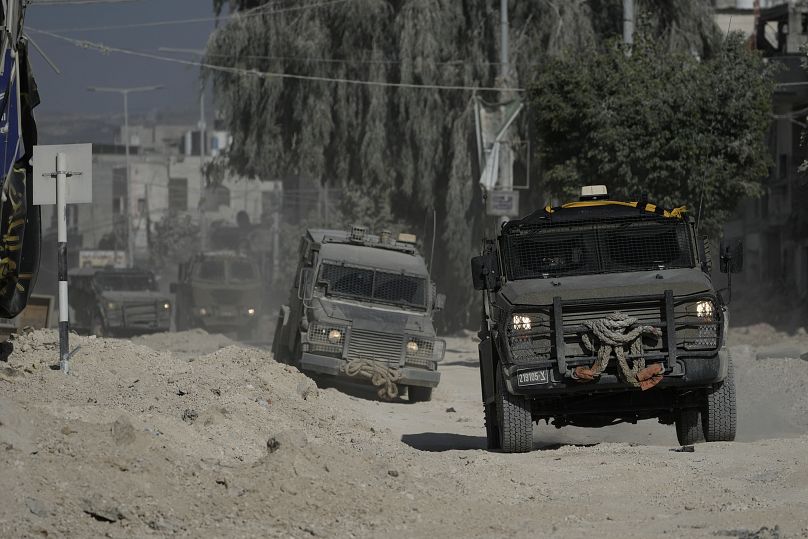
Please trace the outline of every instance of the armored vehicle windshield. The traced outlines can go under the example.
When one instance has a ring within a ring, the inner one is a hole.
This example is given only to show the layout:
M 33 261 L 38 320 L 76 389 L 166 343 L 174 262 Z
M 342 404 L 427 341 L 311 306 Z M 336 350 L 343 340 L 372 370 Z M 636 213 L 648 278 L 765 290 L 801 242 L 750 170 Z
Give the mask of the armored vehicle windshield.
M 427 297 L 428 273 L 422 259 L 409 254 L 365 246 L 338 244 L 322 245 L 318 283 L 325 288 L 326 295 L 394 305 L 421 310 L 427 310 Z

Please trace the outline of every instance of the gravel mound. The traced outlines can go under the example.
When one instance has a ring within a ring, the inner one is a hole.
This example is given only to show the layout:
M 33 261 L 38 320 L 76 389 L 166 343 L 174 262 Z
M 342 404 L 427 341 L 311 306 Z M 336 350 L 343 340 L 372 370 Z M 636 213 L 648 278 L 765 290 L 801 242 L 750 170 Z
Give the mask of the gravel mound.
M 220 334 L 210 334 L 203 329 L 197 328 L 191 330 L 173 333 L 159 333 L 133 337 L 132 342 L 136 344 L 143 345 L 158 351 L 169 351 L 179 355 L 198 355 L 211 353 L 215 351 L 236 344 L 232 339 Z

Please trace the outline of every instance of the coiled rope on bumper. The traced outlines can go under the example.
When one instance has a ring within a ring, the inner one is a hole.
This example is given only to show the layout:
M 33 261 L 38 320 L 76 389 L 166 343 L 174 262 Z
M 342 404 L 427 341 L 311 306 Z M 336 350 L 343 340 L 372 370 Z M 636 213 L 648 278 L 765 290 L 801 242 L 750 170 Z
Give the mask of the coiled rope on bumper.
M 657 363 L 646 368 L 642 339 L 644 335 L 651 335 L 660 338 L 662 333 L 660 329 L 652 326 L 637 326 L 637 319 L 616 311 L 602 319 L 584 321 L 583 324 L 589 331 L 582 334 L 583 345 L 592 353 L 597 354 L 597 359 L 591 367 L 577 367 L 573 372 L 573 379 L 582 382 L 591 381 L 599 377 L 609 364 L 613 351 L 617 359 L 621 377 L 628 384 L 646 391 L 658 384 L 662 379 L 663 366 Z M 632 367 L 628 363 L 627 347 L 630 354 L 634 357 Z
M 401 378 L 400 372 L 373 360 L 362 358 L 356 358 L 342 365 L 340 370 L 348 376 L 353 377 L 362 377 L 370 380 L 371 384 L 378 388 L 377 395 L 384 400 L 393 400 L 399 395 L 397 383 Z

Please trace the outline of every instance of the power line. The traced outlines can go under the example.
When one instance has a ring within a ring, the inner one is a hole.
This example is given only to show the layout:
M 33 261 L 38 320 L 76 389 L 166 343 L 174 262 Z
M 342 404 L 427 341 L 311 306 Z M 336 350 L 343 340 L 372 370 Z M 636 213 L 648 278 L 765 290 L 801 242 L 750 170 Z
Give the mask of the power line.
M 399 88 L 456 91 L 500 91 L 523 92 L 524 88 L 509 88 L 440 84 L 426 84 L 360 80 L 359 79 L 337 78 L 261 71 L 256 69 L 245 69 L 163 56 L 147 52 L 108 46 L 101 43 L 84 40 L 75 39 L 48 31 L 28 27 L 29 31 L 48 36 L 74 45 L 80 48 L 95 50 L 102 53 L 116 53 L 165 62 L 197 67 L 214 71 L 243 76 L 252 76 L 265 79 L 288 79 L 315 82 L 323 82 L 354 85 Z
M 168 26 L 173 25 L 218 22 L 226 22 L 261 16 L 300 11 L 345 3 L 353 0 L 329 0 L 324 2 L 267 10 L 265 5 L 243 13 L 239 12 L 228 17 L 204 17 L 183 19 L 151 21 L 150 22 L 100 26 L 53 29 L 47 30 L 54 32 L 72 32 L 101 31 Z M 78 2 L 85 1 L 89 2 L 98 0 L 73 0 Z M 115 2 L 133 0 L 105 0 Z
M 30 5 L 48 6 L 71 5 L 98 4 L 107 4 L 130 3 L 142 0 L 33 0 Z

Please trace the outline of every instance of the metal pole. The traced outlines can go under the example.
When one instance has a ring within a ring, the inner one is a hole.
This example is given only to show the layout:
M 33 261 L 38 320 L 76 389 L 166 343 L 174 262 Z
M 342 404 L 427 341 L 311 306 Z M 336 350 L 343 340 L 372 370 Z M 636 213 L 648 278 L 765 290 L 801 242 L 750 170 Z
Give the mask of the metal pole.
M 279 243 L 280 221 L 280 209 L 276 206 L 273 216 L 273 223 L 272 227 L 273 239 L 272 274 L 271 282 L 276 282 L 279 275 Z
M 134 243 L 132 221 L 132 193 L 130 163 L 130 141 L 128 111 L 128 91 L 122 91 L 124 103 L 124 120 L 125 154 L 126 180 L 126 199 L 125 212 L 124 216 L 126 225 L 127 237 L 127 267 L 134 267 L 134 262 L 133 258 L 134 252 Z
M 58 251 L 57 255 L 59 307 L 59 345 L 60 368 L 64 374 L 69 374 L 69 319 L 67 269 L 67 219 L 66 204 L 67 172 L 67 158 L 65 153 L 58 153 L 56 159 L 56 191 Z
M 509 74 L 509 27 L 508 4 L 508 0 L 501 0 L 500 5 L 501 40 L 501 56 L 500 60 L 501 64 L 501 77 L 503 86 L 508 86 L 507 81 Z
M 634 25 L 634 0 L 623 0 L 623 9 L 624 13 L 623 22 L 623 37 L 624 43 L 629 49 L 633 45 Z

